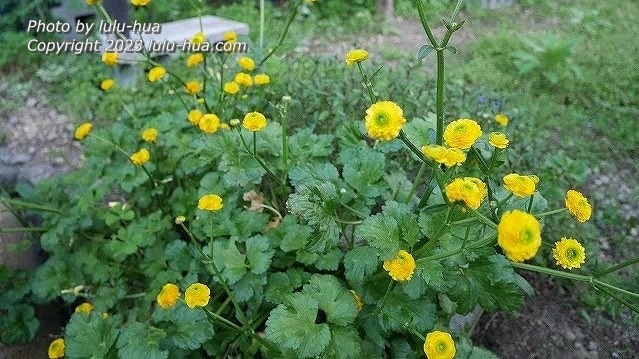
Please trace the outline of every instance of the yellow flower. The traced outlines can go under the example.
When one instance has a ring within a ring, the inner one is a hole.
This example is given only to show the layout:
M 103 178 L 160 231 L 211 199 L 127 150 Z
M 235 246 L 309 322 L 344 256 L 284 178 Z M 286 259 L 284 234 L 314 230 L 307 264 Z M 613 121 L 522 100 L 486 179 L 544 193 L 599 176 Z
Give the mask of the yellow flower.
M 433 145 L 427 145 L 422 147 L 422 151 L 425 156 L 433 160 L 438 163 L 444 164 L 448 167 L 451 167 L 455 165 L 461 165 L 466 159 L 466 154 L 462 151 L 456 148 L 447 148 L 443 146 Z
M 240 86 L 237 82 L 233 81 L 229 81 L 231 82 L 226 82 L 223 86 L 223 90 L 227 93 L 232 95 L 237 94 L 240 90 Z
M 253 59 L 249 57 L 244 56 L 237 58 L 237 62 L 240 67 L 245 70 L 250 72 L 254 70 L 256 65 Z
M 64 339 L 62 338 L 58 338 L 51 342 L 48 348 L 48 357 L 51 359 L 55 359 L 64 357 L 64 352 L 65 348 Z
M 465 177 L 463 178 L 455 178 L 452 182 L 445 186 L 445 192 L 449 201 L 453 202 L 458 201 L 464 202 L 469 208 L 478 209 L 487 194 L 487 186 L 480 180 L 473 177 Z
M 100 88 L 104 91 L 107 92 L 113 88 L 115 84 L 115 80 L 111 79 L 112 78 L 108 78 L 103 80 L 102 80 L 100 84 Z
M 246 114 L 242 122 L 243 127 L 250 131 L 255 132 L 259 131 L 266 127 L 267 121 L 264 115 L 259 112 L 251 112 Z
M 585 222 L 589 220 L 591 216 L 592 212 L 592 208 L 587 199 L 580 192 L 573 190 L 569 190 L 566 195 L 565 202 L 566 207 L 571 214 L 580 222 Z
M 187 116 L 188 121 L 195 126 L 199 125 L 199 123 L 202 117 L 203 117 L 203 113 L 198 109 L 194 109 L 189 112 Z
M 434 331 L 427 334 L 425 340 L 423 347 L 424 352 L 428 359 L 451 359 L 456 355 L 456 350 L 454 341 L 449 333 L 445 332 L 438 331 Z
M 355 290 L 350 290 L 354 298 L 354 300 L 358 310 L 360 312 L 363 307 L 363 302 L 361 298 Z
M 238 36 L 236 32 L 232 31 L 228 32 L 225 32 L 223 35 L 223 41 L 231 43 L 237 42 L 238 38 Z
M 185 90 L 188 94 L 195 95 L 202 91 L 202 83 L 198 81 L 190 81 L 185 84 Z
M 215 133 L 218 129 L 220 125 L 220 120 L 218 116 L 214 114 L 204 114 L 201 118 L 198 124 L 199 128 L 204 132 L 209 133 Z
M 196 32 L 198 33 L 194 34 L 190 40 L 191 43 L 194 44 L 203 44 L 206 39 L 205 35 L 201 32 Z
M 89 314 L 93 309 L 94 308 L 92 304 L 87 302 L 84 302 L 76 307 L 74 311 L 76 313 L 80 313 Z
M 406 120 L 403 116 L 403 110 L 395 103 L 391 101 L 383 101 L 372 104 L 366 111 L 365 122 L 365 126 L 370 137 L 382 141 L 388 141 L 397 137 L 406 121 Z
M 82 123 L 75 131 L 75 139 L 80 140 L 81 140 L 88 136 L 92 128 L 92 124 L 90 123 Z
M 253 80 L 254 84 L 259 85 L 265 85 L 270 83 L 270 77 L 266 74 L 258 74 L 254 76 Z
M 85 0 L 85 3 L 90 6 L 95 5 L 99 2 L 101 1 L 99 0 Z
M 459 119 L 454 121 L 453 121 L 446 126 L 443 136 L 445 141 L 448 146 L 461 149 L 467 149 L 471 147 L 482 134 L 481 128 L 476 121 L 468 119 Z
M 541 237 L 541 228 L 540 224 L 536 218 L 530 214 L 520 210 L 513 210 L 504 213 L 498 225 L 498 244 L 504 251 L 507 258 L 515 262 L 521 262 L 535 256 L 542 242 Z
M 355 49 L 349 51 L 346 56 L 346 61 L 347 65 L 353 65 L 353 64 L 365 61 L 368 57 L 368 53 L 366 50 L 362 49 Z
M 506 115 L 499 113 L 500 114 L 496 114 L 494 118 L 497 123 L 502 126 L 507 126 L 509 121 L 509 119 Z
M 143 140 L 147 142 L 153 143 L 157 142 L 158 132 L 155 128 L 147 128 L 142 132 L 141 136 Z
M 219 195 L 215 194 L 208 194 L 201 197 L 198 202 L 198 209 L 202 210 L 213 211 L 220 211 L 223 207 L 223 200 Z
M 509 141 L 506 135 L 506 134 L 499 132 L 491 132 L 489 135 L 489 143 L 493 146 L 500 149 L 504 149 L 504 148 L 508 147 Z
M 191 68 L 203 62 L 204 60 L 204 55 L 200 53 L 196 53 L 191 55 L 187 58 L 187 67 Z
M 516 196 L 524 198 L 529 196 L 533 194 L 536 190 L 536 185 L 539 181 L 538 177 L 534 175 L 520 175 L 516 173 L 512 173 L 503 177 L 504 187 L 511 192 Z
M 556 242 L 553 251 L 553 256 L 556 261 L 556 264 L 566 269 L 580 268 L 581 264 L 585 263 L 585 249 L 576 239 L 563 237 L 560 241 Z
M 102 60 L 105 64 L 109 66 L 113 66 L 117 64 L 119 60 L 119 55 L 118 53 L 110 52 L 105 52 L 102 56 Z
M 130 0 L 132 5 L 141 7 L 149 4 L 151 0 Z
M 396 281 L 408 281 L 411 279 L 416 266 L 415 261 L 411 254 L 404 250 L 400 250 L 397 255 L 394 259 L 388 261 L 384 261 L 383 266 L 384 270 L 388 272 L 392 279 Z
M 210 289 L 206 285 L 199 283 L 195 283 L 188 287 L 185 293 L 185 299 L 186 303 L 189 308 L 202 307 L 206 306 L 208 304 L 210 297 Z
M 150 154 L 148 150 L 144 148 L 143 148 L 138 151 L 134 153 L 130 156 L 130 159 L 134 165 L 142 165 L 149 161 L 150 159 Z
M 174 306 L 177 302 L 177 301 L 181 294 L 178 286 L 172 283 L 168 283 L 163 286 L 161 290 L 156 297 L 156 302 L 157 300 L 158 305 L 164 309 L 168 309 Z
M 234 78 L 234 81 L 240 85 L 247 87 L 249 87 L 253 85 L 253 81 L 252 77 L 248 74 L 244 73 L 237 73 Z
M 148 80 L 151 82 L 155 82 L 159 80 L 164 77 L 166 73 L 166 69 L 164 67 L 160 66 L 156 66 L 151 69 L 148 74 Z

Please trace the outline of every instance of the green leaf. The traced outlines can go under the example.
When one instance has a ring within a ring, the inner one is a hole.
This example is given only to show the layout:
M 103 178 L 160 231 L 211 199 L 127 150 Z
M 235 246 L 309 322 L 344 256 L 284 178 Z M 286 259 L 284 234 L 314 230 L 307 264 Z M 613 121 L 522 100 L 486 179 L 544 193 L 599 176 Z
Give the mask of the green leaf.
M 203 251 L 209 254 L 224 278 L 228 281 L 228 284 L 232 284 L 238 281 L 246 274 L 247 270 L 245 263 L 246 258 L 238 249 L 236 245 L 237 238 L 233 237 L 229 240 L 219 241 L 215 241 L 209 246 L 204 247 Z
M 117 345 L 119 357 L 126 358 L 164 359 L 168 358 L 168 351 L 159 349 L 161 341 L 166 337 L 165 331 L 155 327 L 136 322 L 121 329 L 120 335 L 117 341 Z
M 251 273 L 247 273 L 238 281 L 232 286 L 232 290 L 234 293 L 238 301 L 243 302 L 249 302 L 252 298 L 261 296 L 263 292 L 263 288 L 267 281 L 266 277 L 263 275 L 259 275 Z
M 100 313 L 94 312 L 88 314 L 74 313 L 66 327 L 65 344 L 65 358 L 86 358 L 99 359 L 107 357 L 118 336 L 118 330 L 116 326 L 116 320 L 112 317 L 105 319 L 102 318 Z
M 0 316 L 0 342 L 11 345 L 14 344 L 21 344 L 30 342 L 35 336 L 39 328 L 40 324 L 37 318 L 35 318 L 33 306 L 22 304 L 15 304 L 8 308 L 7 312 Z
M 339 227 L 332 215 L 336 207 L 337 195 L 337 191 L 334 184 L 328 182 L 324 182 L 311 187 L 302 185 L 297 192 L 290 195 L 287 203 L 292 213 L 305 219 L 308 223 L 315 231 L 312 236 L 307 250 L 313 252 L 322 252 L 335 246 L 339 238 Z
M 396 220 L 393 218 L 383 214 L 378 214 L 365 219 L 364 222 L 355 230 L 355 235 L 364 239 L 371 246 L 379 250 L 380 259 L 384 260 L 388 260 L 395 257 L 400 249 L 400 232 Z
M 339 175 L 336 167 L 329 163 L 323 162 L 325 163 L 317 164 L 311 163 L 302 165 L 292 168 L 289 172 L 289 177 L 293 186 L 295 186 L 298 191 L 303 187 L 307 187 L 327 182 L 331 182 L 339 179 Z
M 303 292 L 309 294 L 317 301 L 319 308 L 323 310 L 326 314 L 327 322 L 333 324 L 340 326 L 345 326 L 351 324 L 354 320 L 358 312 L 352 293 L 344 288 L 334 276 L 328 275 L 314 275 L 310 280 L 310 282 L 304 286 Z
M 320 270 L 327 270 L 334 271 L 338 269 L 341 260 L 343 256 L 343 252 L 338 248 L 336 248 L 325 254 L 318 256 L 317 260 L 313 263 L 316 268 Z
M 302 282 L 300 276 L 290 272 L 282 272 L 272 273 L 268 278 L 267 288 L 265 294 L 266 300 L 277 305 L 281 302 L 285 295 L 291 294 L 295 289 L 301 286 Z
M 417 60 L 420 61 L 428 56 L 431 52 L 435 50 L 433 46 L 429 45 L 422 45 L 419 49 L 417 55 Z
M 252 273 L 257 274 L 263 274 L 268 270 L 275 252 L 275 251 L 270 248 L 269 240 L 267 237 L 259 236 L 255 236 L 246 240 L 246 255 Z
M 327 134 L 319 135 L 313 134 L 311 128 L 305 128 L 290 136 L 288 140 L 288 147 L 296 150 L 289 152 L 289 161 L 294 165 L 298 165 L 307 162 L 309 158 L 325 157 L 330 155 L 333 151 L 333 146 L 332 144 L 333 136 Z
M 205 342 L 213 337 L 214 333 L 213 325 L 209 321 L 204 312 L 200 310 L 193 310 L 189 309 L 184 305 L 171 307 L 171 314 L 170 319 L 173 325 L 167 329 L 167 333 L 177 347 L 184 349 L 196 350 Z M 166 310 L 161 308 L 155 310 Z
M 451 52 L 451 53 L 456 54 L 457 52 L 457 48 L 453 46 L 449 46 L 451 45 L 448 46 L 445 48 Z
M 457 303 L 457 313 L 464 314 L 471 312 L 477 304 L 488 311 L 493 311 L 499 308 L 506 310 L 518 310 L 523 304 L 523 298 L 519 290 L 520 281 L 516 274 L 503 255 L 494 254 L 489 257 L 481 257 L 470 263 L 466 269 L 462 269 L 458 280 L 448 293 L 450 298 Z
M 413 246 L 418 241 L 419 229 L 417 218 L 415 214 L 411 212 L 410 208 L 405 204 L 401 204 L 394 201 L 388 201 L 383 208 L 383 213 L 392 217 L 397 221 L 397 224 L 400 231 L 400 238 L 410 246 Z
M 345 359 L 354 358 L 360 358 L 361 354 L 361 348 L 360 344 L 361 340 L 357 332 L 354 328 L 346 327 L 339 327 L 341 328 L 336 328 L 331 331 L 331 340 L 323 355 L 327 358 Z
M 389 330 L 404 330 L 402 323 L 407 323 L 420 332 L 426 332 L 432 328 L 436 321 L 436 316 L 437 306 L 428 299 L 423 297 L 419 299 L 412 299 L 397 291 L 394 291 L 389 294 L 386 305 L 383 310 L 383 313 L 388 313 L 388 315 L 382 314 L 385 319 L 382 323 L 382 328 Z
M 368 246 L 360 246 L 362 247 L 357 247 L 347 253 L 344 258 L 345 277 L 351 283 L 360 283 L 363 279 L 368 277 L 375 273 L 377 269 L 379 261 L 377 257 L 377 250 Z
M 381 153 L 374 151 L 368 147 L 363 146 L 359 148 L 349 148 L 344 150 L 340 153 L 339 160 L 344 166 L 342 173 L 344 180 L 354 189 L 364 197 L 376 197 L 380 195 L 387 189 L 386 184 L 382 179 L 384 173 L 385 163 L 385 156 Z
M 450 287 L 451 283 L 445 280 L 444 275 L 445 269 L 439 261 L 427 260 L 419 260 L 419 258 L 416 262 L 415 276 L 423 280 L 425 284 L 429 287 L 435 292 L 439 292 L 446 291 Z
M 300 357 L 305 358 L 319 355 L 327 346 L 331 339 L 331 334 L 327 323 L 316 324 L 316 320 L 318 312 L 318 303 L 314 298 L 307 294 L 299 293 L 295 293 L 287 297 L 286 304 L 281 304 L 271 311 L 269 318 L 266 323 L 265 338 L 285 349 L 289 349 L 297 352 Z

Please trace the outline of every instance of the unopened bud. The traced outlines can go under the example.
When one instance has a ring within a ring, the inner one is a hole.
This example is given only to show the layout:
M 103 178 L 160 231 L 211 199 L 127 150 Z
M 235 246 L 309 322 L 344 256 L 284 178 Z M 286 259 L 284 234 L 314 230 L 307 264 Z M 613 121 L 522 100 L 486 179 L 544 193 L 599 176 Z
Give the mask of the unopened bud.
M 229 122 L 230 125 L 232 126 L 236 126 L 240 124 L 240 120 L 238 119 L 231 119 Z
M 185 216 L 180 215 L 175 218 L 175 224 L 179 224 L 177 225 L 183 224 L 186 220 Z

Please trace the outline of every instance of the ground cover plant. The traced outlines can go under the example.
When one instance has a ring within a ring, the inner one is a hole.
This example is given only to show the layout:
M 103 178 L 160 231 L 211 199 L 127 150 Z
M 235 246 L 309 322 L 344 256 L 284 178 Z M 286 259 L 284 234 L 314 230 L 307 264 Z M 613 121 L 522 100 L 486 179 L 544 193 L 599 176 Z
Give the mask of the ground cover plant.
M 443 38 L 434 38 L 419 2 L 415 3 L 431 44 L 416 50 L 419 57 L 436 56 L 439 76 L 435 89 L 423 89 L 436 97 L 436 108 L 407 110 L 403 99 L 385 98 L 380 68 L 369 66 L 368 52 L 361 48 L 345 54 L 345 69 L 357 83 L 353 113 L 318 112 L 314 128 L 292 115 L 306 104 L 299 92 L 276 93 L 270 90 L 272 82 L 286 82 L 286 70 L 279 71 L 270 50 L 259 49 L 249 56 L 226 54 L 187 54 L 178 62 L 163 65 L 148 58 L 144 65 L 145 86 L 164 99 L 146 102 L 146 92 L 140 92 L 122 120 L 112 125 L 82 124 L 74 133 L 87 152 L 87 162 L 81 171 L 43 183 L 35 189 L 19 188 L 24 201 L 6 200 L 10 205 L 44 212 L 42 246 L 51 256 L 30 281 L 14 277 L 14 287 L 7 291 L 13 304 L 31 291 L 34 301 L 60 301 L 75 308 L 62 337 L 52 342 L 50 357 L 195 357 L 199 356 L 294 357 L 424 356 L 432 358 L 490 356 L 487 351 L 472 345 L 464 332 L 451 332 L 447 324 L 454 313 L 467 314 L 476 308 L 517 310 L 532 289 L 513 268 L 533 270 L 586 283 L 631 307 L 636 294 L 608 283 L 606 275 L 637 262 L 636 258 L 593 273 L 581 267 L 589 253 L 575 238 L 547 237 L 547 218 L 560 215 L 576 224 L 590 220 L 593 208 L 579 192 L 566 186 L 560 200 L 547 201 L 539 193 L 547 178 L 517 173 L 506 158 L 510 150 L 508 118 L 505 114 L 477 120 L 445 116 L 444 58 L 456 50 L 447 46 L 449 38 L 464 28 L 454 9 Z M 15 326 L 32 332 L 33 314 L 26 305 L 14 307 Z M 101 84 L 105 96 L 117 96 L 118 85 L 105 76 Z M 343 117 L 330 133 L 320 125 L 334 115 Z M 546 258 L 547 267 L 522 262 L 534 258 Z M 105 66 L 118 64 L 116 54 L 103 57 Z M 344 101 L 345 94 L 328 93 L 329 100 Z M 309 88 L 322 88 L 322 83 L 310 76 Z M 290 20 L 304 3 L 296 2 Z M 462 105 L 448 103 L 449 110 Z

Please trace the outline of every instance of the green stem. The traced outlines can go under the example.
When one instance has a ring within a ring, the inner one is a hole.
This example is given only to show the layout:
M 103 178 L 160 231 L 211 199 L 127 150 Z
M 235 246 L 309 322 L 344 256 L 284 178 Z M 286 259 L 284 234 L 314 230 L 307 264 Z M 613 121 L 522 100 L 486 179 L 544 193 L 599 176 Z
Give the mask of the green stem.
M 2 198 L 0 199 L 3 203 L 4 202 L 18 206 L 24 207 L 30 209 L 53 213 L 62 214 L 60 210 L 50 207 L 31 203 L 25 202 L 18 200 L 7 198 Z
M 333 218 L 336 222 L 344 224 L 357 225 L 363 223 L 363 221 L 359 221 L 345 220 L 341 219 L 336 216 L 333 216 Z
M 465 208 L 475 215 L 479 220 L 488 226 L 494 229 L 497 229 L 497 224 L 489 219 L 479 212 L 467 206 Z
M 545 212 L 543 212 L 538 214 L 534 214 L 534 216 L 539 218 L 558 213 L 560 213 L 566 210 L 566 208 L 562 208 Z
M 604 287 L 599 285 L 595 285 L 595 289 L 596 288 L 602 291 L 614 299 L 618 301 L 636 313 L 639 314 L 639 308 L 636 307 L 624 299 L 618 296 L 611 291 Z
M 192 242 L 195 246 L 201 256 L 209 266 L 217 278 L 227 295 L 230 299 L 235 309 L 238 318 L 240 322 L 244 322 L 244 314 L 234 296 L 227 285 L 219 270 L 212 259 L 204 252 L 200 245 L 195 238 L 190 230 L 182 223 L 180 225 L 190 238 Z M 211 216 L 211 227 L 213 227 L 213 220 L 215 219 Z M 213 235 L 211 235 L 211 240 L 213 240 Z
M 511 262 L 511 266 L 518 268 L 555 276 L 573 280 L 583 282 L 590 283 L 596 286 L 601 286 L 615 291 L 635 298 L 639 298 L 639 294 L 614 286 L 610 284 L 597 279 L 595 277 L 575 274 L 561 271 L 538 266 L 528 264 L 524 263 L 519 263 Z
M 438 48 L 439 46 L 433 34 L 426 18 L 426 13 L 423 2 L 422 0 L 413 0 L 413 5 L 417 8 L 419 15 L 421 23 L 428 38 L 433 48 Z
M 634 264 L 639 263 L 639 257 L 631 259 L 630 259 L 618 264 L 613 266 L 606 270 L 598 274 L 596 277 L 602 277 L 606 275 L 619 270 L 623 268 Z
M 282 44 L 291 24 L 296 16 L 298 11 L 297 11 L 300 6 L 304 0 L 300 0 L 295 6 L 292 12 L 290 13 L 284 28 L 277 43 L 265 57 L 259 63 L 258 67 L 263 65 L 276 51 Z
M 412 187 L 406 199 L 406 202 L 410 202 L 410 201 L 415 193 L 418 186 L 420 184 L 424 174 L 427 167 L 426 163 L 422 163 L 415 178 L 414 178 Z
M 385 315 L 399 324 L 405 328 L 414 335 L 419 338 L 422 342 L 425 341 L 425 337 L 415 329 L 413 327 L 409 326 L 409 323 L 403 322 L 394 317 L 387 312 L 386 312 L 382 310 L 381 314 Z
M 430 240 L 415 252 L 415 256 L 419 257 L 420 256 L 426 253 L 434 248 L 438 241 L 446 232 L 450 226 L 450 221 L 453 211 L 457 204 L 453 204 L 448 208 L 446 216 L 444 222 L 437 232 L 430 238 Z
M 286 103 L 284 109 L 282 113 L 282 154 L 283 176 L 283 182 L 286 182 L 286 178 L 288 174 L 288 155 L 287 132 L 287 118 Z
M 45 228 L 39 227 L 13 227 L 11 228 L 0 228 L 0 233 L 16 233 L 35 232 L 45 232 L 49 229 Z
M 373 104 L 377 101 L 373 91 L 372 84 L 369 79 L 367 75 L 364 72 L 362 66 L 360 62 L 357 62 L 357 66 L 364 82 L 364 84 L 368 91 L 369 97 L 371 101 L 371 104 Z
M 527 206 L 527 213 L 530 213 L 531 212 L 534 198 L 534 194 L 532 194 L 531 196 L 530 194 L 530 198 Z
M 260 0 L 260 22 L 259 39 L 259 43 L 260 49 L 264 49 L 264 39 L 265 19 L 265 4 L 264 0 Z
M 269 176 L 275 180 L 281 185 L 285 185 L 284 184 L 281 179 L 276 176 L 257 154 L 256 152 L 251 152 L 251 151 L 243 136 L 241 132 L 241 129 L 238 125 L 237 131 L 242 143 L 244 146 L 247 152 L 253 156 L 258 162 L 262 168 L 266 171 Z M 255 133 L 254 131 L 254 135 L 255 137 Z
M 432 166 L 436 167 L 434 163 L 427 159 L 425 157 L 421 151 L 408 139 L 405 133 L 402 128 L 399 133 L 398 137 L 421 161 L 431 166 Z
M 436 116 L 437 120 L 436 139 L 436 145 L 443 145 L 444 116 L 444 78 L 445 74 L 444 61 L 444 49 L 437 49 L 437 75 L 436 82 L 437 80 L 436 91 Z
M 355 209 L 341 202 L 339 202 L 339 204 L 353 213 L 363 218 L 369 217 L 368 216 L 368 214 L 366 214 Z

